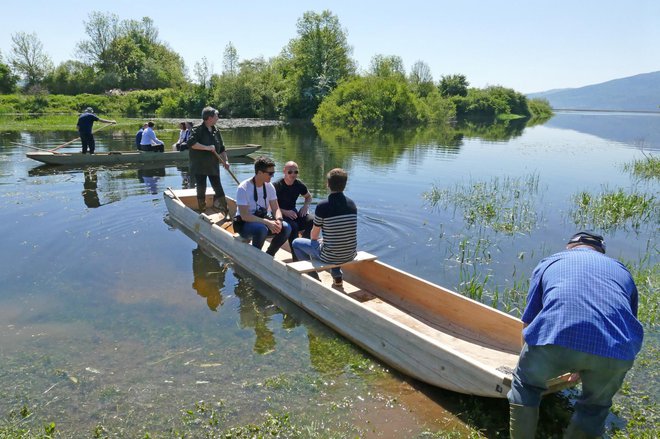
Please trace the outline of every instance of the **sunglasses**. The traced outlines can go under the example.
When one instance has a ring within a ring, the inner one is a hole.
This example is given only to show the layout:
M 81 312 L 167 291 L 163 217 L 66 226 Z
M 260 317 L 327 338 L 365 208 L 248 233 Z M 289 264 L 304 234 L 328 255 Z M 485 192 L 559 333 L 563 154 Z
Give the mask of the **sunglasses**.
M 300 172 L 297 170 L 290 170 L 286 172 L 290 175 L 293 174 L 297 174 Z
M 275 175 L 275 171 L 267 172 L 269 171 L 261 171 L 266 174 L 267 174 L 271 177 L 273 177 Z

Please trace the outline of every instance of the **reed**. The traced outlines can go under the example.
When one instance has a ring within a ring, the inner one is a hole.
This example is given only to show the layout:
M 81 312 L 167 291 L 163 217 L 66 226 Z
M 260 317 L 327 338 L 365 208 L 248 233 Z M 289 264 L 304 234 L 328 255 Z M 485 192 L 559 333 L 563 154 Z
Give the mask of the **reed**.
M 579 227 L 597 230 L 612 231 L 620 228 L 637 230 L 645 223 L 658 223 L 660 219 L 660 204 L 653 195 L 636 192 L 627 193 L 622 188 L 615 191 L 604 191 L 600 194 L 594 195 L 584 190 L 573 197 L 574 206 L 570 213 L 573 222 Z
M 536 198 L 539 192 L 539 174 L 531 174 L 521 178 L 495 177 L 488 181 L 469 182 L 457 185 L 450 189 L 442 189 L 434 184 L 430 190 L 422 194 L 423 198 L 433 206 L 452 207 L 456 210 L 462 211 L 464 220 L 470 227 L 477 224 L 489 227 L 495 231 L 510 234 L 517 232 L 529 232 L 535 228 L 538 220 L 538 214 L 535 208 Z
M 624 165 L 624 170 L 630 173 L 637 178 L 645 180 L 660 179 L 660 158 L 652 155 L 645 155 L 644 159 L 639 159 Z

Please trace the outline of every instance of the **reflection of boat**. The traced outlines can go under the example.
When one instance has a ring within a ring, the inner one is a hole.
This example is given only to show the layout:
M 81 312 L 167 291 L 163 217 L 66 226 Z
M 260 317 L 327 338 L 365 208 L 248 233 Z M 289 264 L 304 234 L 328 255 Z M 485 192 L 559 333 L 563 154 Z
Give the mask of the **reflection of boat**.
M 515 367 L 520 349 L 522 322 L 509 315 L 370 258 L 344 265 L 344 286 L 340 289 L 332 288 L 330 275 L 321 271 L 321 282 L 302 274 L 310 262 L 292 262 L 288 252 L 281 250 L 273 258 L 244 242 L 234 234 L 230 224 L 214 223 L 216 217 L 197 213 L 191 207 L 197 204 L 195 190 L 165 191 L 164 197 L 171 221 L 193 239 L 224 253 L 264 282 L 320 320 L 397 370 L 434 386 L 462 393 L 493 397 L 505 397 L 511 383 L 511 371 Z M 550 391 L 556 391 L 576 383 L 576 376 L 564 375 L 549 382 Z M 229 208 L 235 212 L 235 202 L 228 198 Z M 209 205 L 213 195 L 207 194 Z
M 169 162 L 184 161 L 189 159 L 188 151 L 169 151 L 161 153 L 135 151 L 113 152 L 107 152 L 91 154 L 73 153 L 64 153 L 45 151 L 26 152 L 27 157 L 47 164 L 56 165 L 69 165 L 73 166 L 88 165 L 108 165 L 128 163 L 162 163 Z M 241 146 L 226 147 L 227 154 L 230 159 L 236 157 L 243 157 L 260 149 L 262 145 L 248 144 Z

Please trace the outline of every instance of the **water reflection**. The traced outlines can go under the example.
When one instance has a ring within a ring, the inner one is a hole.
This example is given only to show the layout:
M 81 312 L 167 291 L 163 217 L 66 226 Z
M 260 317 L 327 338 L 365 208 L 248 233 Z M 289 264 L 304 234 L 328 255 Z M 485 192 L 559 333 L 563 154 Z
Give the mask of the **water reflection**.
M 192 286 L 199 296 L 205 298 L 208 306 L 210 310 L 215 311 L 224 304 L 221 290 L 225 287 L 225 274 L 228 267 L 226 263 L 221 265 L 217 259 L 207 255 L 199 246 L 192 251 L 192 264 L 194 279 Z
M 89 208 L 97 208 L 101 206 L 101 205 L 97 191 L 97 177 L 95 169 L 89 169 L 84 172 L 84 181 L 82 194 L 85 205 Z
M 158 181 L 159 183 L 160 178 L 165 177 L 166 172 L 164 167 L 150 168 L 138 168 L 137 173 L 137 178 L 144 183 L 147 188 L 151 194 L 158 194 L 159 192 Z
M 276 342 L 273 331 L 269 327 L 273 315 L 282 313 L 273 303 L 257 292 L 251 282 L 247 280 L 249 275 L 244 276 L 238 272 L 233 272 L 238 281 L 234 289 L 234 294 L 240 299 L 239 312 L 240 324 L 241 328 L 253 328 L 256 336 L 253 348 L 254 352 L 260 354 L 267 354 L 275 350 Z

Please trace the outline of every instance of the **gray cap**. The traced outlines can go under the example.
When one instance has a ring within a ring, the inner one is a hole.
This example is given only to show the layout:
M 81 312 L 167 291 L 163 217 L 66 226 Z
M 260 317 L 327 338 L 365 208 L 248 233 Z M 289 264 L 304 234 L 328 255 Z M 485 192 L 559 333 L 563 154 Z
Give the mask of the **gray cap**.
M 92 107 L 87 107 L 85 110 L 86 113 L 94 113 L 94 111 Z
M 604 253 L 606 248 L 605 243 L 603 236 L 590 232 L 585 231 L 581 231 L 573 235 L 570 239 L 567 244 L 576 244 L 580 243 L 592 246 Z

